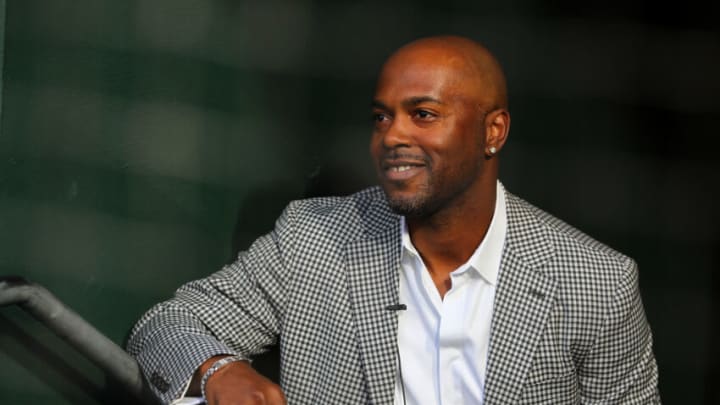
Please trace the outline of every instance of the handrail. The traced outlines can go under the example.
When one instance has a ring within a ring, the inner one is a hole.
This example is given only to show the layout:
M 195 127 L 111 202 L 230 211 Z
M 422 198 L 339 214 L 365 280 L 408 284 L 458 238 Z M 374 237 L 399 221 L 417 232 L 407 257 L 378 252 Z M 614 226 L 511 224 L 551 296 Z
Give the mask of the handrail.
M 0 307 L 16 304 L 44 324 L 51 330 L 103 370 L 116 381 L 124 386 L 130 394 L 149 404 L 147 392 L 149 391 L 136 360 L 91 325 L 76 313 L 65 305 L 50 292 L 41 286 L 30 282 L 19 276 L 0 276 Z

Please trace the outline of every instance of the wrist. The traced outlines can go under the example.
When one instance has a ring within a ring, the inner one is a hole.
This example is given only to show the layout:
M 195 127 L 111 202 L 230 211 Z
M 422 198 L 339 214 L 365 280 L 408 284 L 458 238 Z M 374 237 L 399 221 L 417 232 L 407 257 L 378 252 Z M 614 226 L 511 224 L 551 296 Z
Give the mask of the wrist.
M 232 355 L 218 358 L 212 358 L 204 363 L 199 370 L 202 374 L 202 377 L 200 383 L 200 392 L 203 398 L 207 399 L 206 394 L 206 386 L 209 379 L 222 368 L 230 364 L 241 361 L 248 361 L 248 359 L 239 355 Z

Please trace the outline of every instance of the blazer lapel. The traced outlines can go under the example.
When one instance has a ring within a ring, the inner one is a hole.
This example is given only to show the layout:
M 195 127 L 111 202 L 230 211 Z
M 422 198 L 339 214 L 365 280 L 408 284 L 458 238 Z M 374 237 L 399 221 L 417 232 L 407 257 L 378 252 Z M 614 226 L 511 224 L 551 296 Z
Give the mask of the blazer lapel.
M 544 238 L 544 231 L 536 219 L 519 198 L 507 193 L 508 232 L 501 262 L 501 267 L 493 312 L 487 373 L 485 388 L 485 405 L 516 403 L 530 368 L 536 347 L 543 333 L 544 325 L 553 305 L 556 286 L 556 281 L 541 273 L 540 268 L 553 254 L 553 245 Z
M 365 375 L 369 403 L 380 404 L 392 404 L 397 367 L 396 351 L 397 345 L 397 313 L 385 309 L 389 305 L 398 303 L 400 252 L 400 232 L 398 218 L 384 208 L 374 213 L 383 218 L 369 216 L 367 234 L 347 244 L 345 252 L 349 296 L 355 319 L 358 346 Z

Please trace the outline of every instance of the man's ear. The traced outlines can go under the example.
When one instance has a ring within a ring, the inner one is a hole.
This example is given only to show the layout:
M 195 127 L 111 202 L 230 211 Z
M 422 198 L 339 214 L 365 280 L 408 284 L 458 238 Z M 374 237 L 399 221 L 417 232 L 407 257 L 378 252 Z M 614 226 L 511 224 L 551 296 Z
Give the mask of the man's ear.
M 485 152 L 488 157 L 496 154 L 501 150 L 505 143 L 509 132 L 510 124 L 510 114 L 505 108 L 499 108 L 488 113 L 485 119 Z

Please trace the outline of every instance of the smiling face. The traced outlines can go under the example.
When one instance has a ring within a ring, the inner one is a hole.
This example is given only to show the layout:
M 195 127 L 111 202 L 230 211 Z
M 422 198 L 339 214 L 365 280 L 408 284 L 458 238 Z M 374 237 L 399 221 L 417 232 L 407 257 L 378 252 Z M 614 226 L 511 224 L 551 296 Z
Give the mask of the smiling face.
M 487 191 L 488 183 L 494 185 L 497 170 L 487 170 L 496 163 L 487 159 L 486 148 L 495 140 L 487 134 L 494 131 L 492 121 L 496 115 L 492 91 L 484 84 L 481 72 L 458 51 L 444 47 L 420 45 L 401 49 L 385 64 L 379 79 L 373 103 L 374 128 L 370 147 L 380 182 L 392 209 L 397 213 L 411 217 L 427 217 L 443 209 L 465 202 Z

